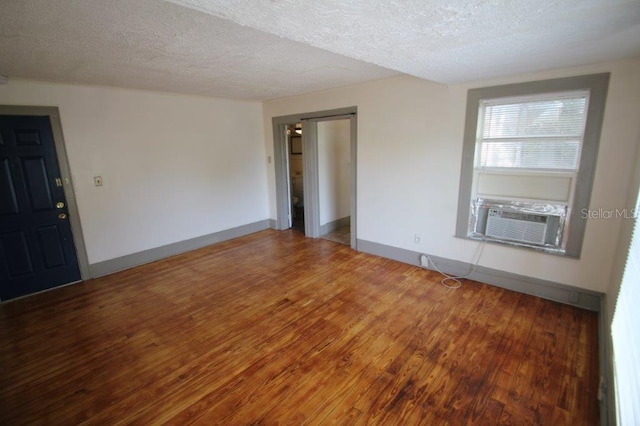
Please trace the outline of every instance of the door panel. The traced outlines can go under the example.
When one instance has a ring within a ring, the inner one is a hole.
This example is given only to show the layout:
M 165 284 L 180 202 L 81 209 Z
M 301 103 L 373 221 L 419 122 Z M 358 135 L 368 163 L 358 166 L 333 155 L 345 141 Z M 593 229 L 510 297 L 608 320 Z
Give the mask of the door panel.
M 2 250 L 5 255 L 10 279 L 17 278 L 33 273 L 32 261 L 28 247 L 26 236 L 24 232 L 12 232 L 4 234 L 0 237 L 0 241 L 2 245 Z
M 0 250 L 0 299 L 5 300 L 80 280 L 78 262 L 68 217 L 67 205 L 62 187 L 57 184 L 60 175 L 49 117 L 29 116 L 0 116 L 0 134 L 3 142 L 0 146 Z
M 59 227 L 55 224 L 50 226 L 42 227 L 37 230 L 38 239 L 43 257 L 45 268 L 52 268 L 65 265 L 64 250 L 62 244 L 63 239 L 61 236 Z
M 39 129 L 15 129 L 14 131 L 16 143 L 17 146 L 33 146 L 42 145 Z
M 18 207 L 14 185 L 10 170 L 8 158 L 2 158 L 0 161 L 0 216 L 9 215 L 18 213 Z
M 31 207 L 33 211 L 51 210 L 53 206 L 49 184 L 47 180 L 47 173 L 44 158 L 40 157 L 22 158 L 22 168 L 27 186 L 27 189 L 31 203 Z

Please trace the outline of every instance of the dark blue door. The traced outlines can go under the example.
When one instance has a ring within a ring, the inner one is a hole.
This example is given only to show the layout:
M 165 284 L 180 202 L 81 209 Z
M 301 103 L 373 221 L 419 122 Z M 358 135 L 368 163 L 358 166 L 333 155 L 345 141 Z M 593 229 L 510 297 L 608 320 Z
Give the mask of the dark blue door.
M 31 116 L 0 116 L 0 299 L 5 300 L 25 295 L 68 283 L 80 280 L 77 258 L 69 221 L 67 205 L 63 190 L 49 117 Z

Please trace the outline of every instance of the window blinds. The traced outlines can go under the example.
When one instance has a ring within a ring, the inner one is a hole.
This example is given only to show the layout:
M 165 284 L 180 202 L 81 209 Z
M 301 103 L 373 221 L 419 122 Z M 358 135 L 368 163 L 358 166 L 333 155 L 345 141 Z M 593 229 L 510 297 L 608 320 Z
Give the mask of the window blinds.
M 481 101 L 479 122 L 482 127 L 478 129 L 478 143 L 479 151 L 476 156 L 478 160 L 477 166 L 491 168 L 513 168 L 556 171 L 578 171 L 586 119 L 589 95 L 588 91 L 569 92 L 512 98 L 502 98 Z
M 640 425 L 640 334 L 638 327 L 640 320 L 640 221 L 636 218 L 632 239 L 617 300 L 611 328 L 613 346 L 615 390 L 618 425 Z

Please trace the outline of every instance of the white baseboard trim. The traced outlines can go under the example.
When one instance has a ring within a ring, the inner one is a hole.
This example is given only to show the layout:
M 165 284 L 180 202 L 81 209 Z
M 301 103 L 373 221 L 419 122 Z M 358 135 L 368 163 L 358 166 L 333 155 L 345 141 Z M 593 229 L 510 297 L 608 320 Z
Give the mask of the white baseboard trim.
M 266 219 L 257 222 L 229 229 L 187 240 L 182 241 L 159 247 L 100 262 L 89 265 L 90 278 L 94 278 L 106 275 L 165 258 L 197 249 L 228 240 L 247 235 L 270 228 L 272 220 Z
M 602 293 L 554 282 L 511 273 L 481 266 L 477 266 L 474 272 L 468 278 L 472 280 L 518 292 L 532 295 L 598 312 L 601 310 Z M 420 266 L 420 254 L 426 254 L 434 261 L 439 269 L 448 274 L 456 276 L 467 275 L 472 268 L 472 264 L 427 254 L 358 239 L 358 250 L 364 252 L 399 261 L 405 263 Z

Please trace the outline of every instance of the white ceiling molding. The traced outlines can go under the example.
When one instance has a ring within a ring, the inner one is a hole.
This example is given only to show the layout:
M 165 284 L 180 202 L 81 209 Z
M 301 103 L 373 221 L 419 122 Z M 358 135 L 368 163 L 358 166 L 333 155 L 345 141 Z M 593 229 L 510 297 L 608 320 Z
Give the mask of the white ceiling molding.
M 354 84 L 404 73 L 443 83 L 464 82 L 587 64 L 640 55 L 640 0 L 493 0 L 485 1 L 437 0 L 169 0 L 21 0 L 0 2 L 0 74 L 13 78 L 123 87 L 242 99 L 270 99 Z

